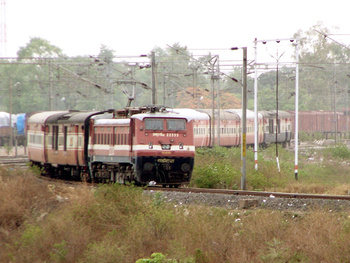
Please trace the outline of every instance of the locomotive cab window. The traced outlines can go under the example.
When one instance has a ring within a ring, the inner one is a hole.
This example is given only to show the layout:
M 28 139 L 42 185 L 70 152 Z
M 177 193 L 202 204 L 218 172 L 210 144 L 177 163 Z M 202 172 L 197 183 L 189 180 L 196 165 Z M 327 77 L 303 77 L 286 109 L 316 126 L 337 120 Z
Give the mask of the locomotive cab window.
M 145 129 L 148 130 L 164 130 L 163 123 L 163 119 L 155 119 L 151 118 L 153 119 L 147 118 L 149 119 L 145 119 Z
M 186 130 L 186 120 L 182 119 L 167 119 L 167 128 L 168 130 L 181 131 Z

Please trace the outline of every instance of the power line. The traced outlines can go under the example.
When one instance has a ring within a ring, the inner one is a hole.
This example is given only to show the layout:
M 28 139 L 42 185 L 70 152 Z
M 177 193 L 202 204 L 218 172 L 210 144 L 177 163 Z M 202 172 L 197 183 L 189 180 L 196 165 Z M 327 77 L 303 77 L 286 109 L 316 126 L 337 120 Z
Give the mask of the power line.
M 328 38 L 339 45 L 349 50 L 350 50 L 350 48 L 347 46 L 335 40 L 328 35 L 315 29 L 314 29 L 315 31 L 322 35 L 326 38 Z

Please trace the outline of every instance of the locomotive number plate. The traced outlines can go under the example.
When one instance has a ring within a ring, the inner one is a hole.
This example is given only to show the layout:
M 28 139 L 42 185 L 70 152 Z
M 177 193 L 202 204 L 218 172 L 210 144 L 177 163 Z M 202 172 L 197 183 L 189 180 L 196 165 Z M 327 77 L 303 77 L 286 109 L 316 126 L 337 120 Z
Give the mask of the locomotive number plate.
M 173 163 L 176 161 L 173 159 L 168 159 L 165 158 L 161 159 L 157 159 L 157 162 L 162 163 Z

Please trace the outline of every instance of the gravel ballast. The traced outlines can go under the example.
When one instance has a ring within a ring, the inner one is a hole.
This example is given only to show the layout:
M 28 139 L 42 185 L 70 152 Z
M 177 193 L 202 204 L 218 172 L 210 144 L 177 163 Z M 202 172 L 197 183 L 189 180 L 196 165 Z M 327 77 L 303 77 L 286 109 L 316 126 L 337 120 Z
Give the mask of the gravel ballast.
M 244 209 L 256 207 L 262 209 L 271 209 L 278 210 L 297 211 L 322 210 L 331 212 L 334 211 L 350 211 L 350 201 L 346 200 L 313 199 L 281 198 L 277 198 L 272 195 L 268 197 L 246 196 L 238 195 L 216 194 L 184 192 L 164 191 L 152 191 L 145 191 L 145 194 L 150 195 L 155 195 L 155 193 L 159 193 L 164 202 L 173 203 L 178 206 L 181 205 L 201 205 L 221 207 L 231 209 Z M 241 205 L 246 203 L 246 207 Z

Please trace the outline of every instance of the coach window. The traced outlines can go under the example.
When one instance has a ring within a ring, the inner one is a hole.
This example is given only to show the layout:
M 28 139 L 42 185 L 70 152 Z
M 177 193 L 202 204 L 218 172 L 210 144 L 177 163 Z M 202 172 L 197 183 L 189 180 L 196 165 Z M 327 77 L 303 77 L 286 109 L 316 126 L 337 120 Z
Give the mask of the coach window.
M 68 141 L 67 137 L 68 131 L 68 127 L 66 126 L 64 126 L 64 151 L 67 151 L 67 141 Z
M 54 125 L 52 131 L 52 149 L 57 150 L 58 150 L 58 126 L 56 125 Z

